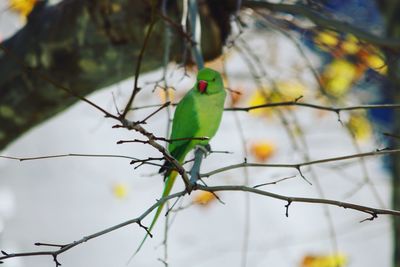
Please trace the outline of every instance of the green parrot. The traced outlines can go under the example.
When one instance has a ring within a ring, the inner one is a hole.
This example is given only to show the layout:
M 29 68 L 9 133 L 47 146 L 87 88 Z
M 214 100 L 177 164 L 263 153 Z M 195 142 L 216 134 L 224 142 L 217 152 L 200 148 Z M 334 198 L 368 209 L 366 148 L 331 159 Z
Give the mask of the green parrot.
M 196 84 L 182 99 L 177 106 L 174 115 L 170 140 L 185 139 L 169 142 L 168 151 L 178 162 L 183 163 L 186 155 L 194 148 L 199 145 L 203 146 L 207 146 L 210 140 L 216 133 L 219 127 L 224 108 L 224 104 L 226 96 L 221 75 L 215 70 L 208 68 L 204 68 L 198 72 Z M 168 196 L 170 193 L 178 173 L 175 171 L 168 171 L 170 165 L 167 161 L 159 172 L 166 171 L 166 179 L 162 197 Z M 157 210 L 151 223 L 148 229 L 151 232 L 162 210 L 164 205 L 160 205 Z M 147 233 L 135 253 L 135 254 L 140 250 L 148 236 Z M 208 137 L 208 140 L 190 139 L 195 137 Z

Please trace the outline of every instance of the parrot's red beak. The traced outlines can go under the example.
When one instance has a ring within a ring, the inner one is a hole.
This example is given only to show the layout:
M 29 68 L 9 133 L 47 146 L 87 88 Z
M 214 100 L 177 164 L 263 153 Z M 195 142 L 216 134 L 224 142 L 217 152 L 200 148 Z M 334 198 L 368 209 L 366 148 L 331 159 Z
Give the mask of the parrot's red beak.
M 201 80 L 199 80 L 198 83 L 198 89 L 200 92 L 201 93 L 205 93 L 208 85 L 207 81 Z

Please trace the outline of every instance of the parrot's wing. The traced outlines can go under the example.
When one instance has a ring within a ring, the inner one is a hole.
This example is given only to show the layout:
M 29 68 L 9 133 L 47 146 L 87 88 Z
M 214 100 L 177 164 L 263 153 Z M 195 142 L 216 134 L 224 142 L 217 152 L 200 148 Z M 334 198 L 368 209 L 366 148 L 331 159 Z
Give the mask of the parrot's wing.
M 199 127 L 198 125 L 198 121 L 193 92 L 189 91 L 185 96 L 179 103 L 175 111 L 173 120 L 172 131 L 170 137 L 171 140 L 184 138 L 183 140 L 171 141 L 169 144 L 168 149 L 171 155 L 180 162 L 182 162 L 187 153 L 194 147 L 193 140 L 188 138 L 195 137 Z M 166 161 L 159 171 L 161 173 L 165 172 L 165 175 L 168 176 L 170 172 L 169 170 L 172 165 Z
M 185 96 L 179 103 L 174 114 L 171 136 L 170 139 L 190 138 L 195 137 L 199 129 L 198 116 L 196 109 L 193 91 L 189 91 Z M 186 139 L 188 140 L 179 140 L 170 142 L 168 149 L 172 156 L 176 158 L 178 161 L 182 161 L 188 152 L 193 148 L 192 144 L 194 140 Z

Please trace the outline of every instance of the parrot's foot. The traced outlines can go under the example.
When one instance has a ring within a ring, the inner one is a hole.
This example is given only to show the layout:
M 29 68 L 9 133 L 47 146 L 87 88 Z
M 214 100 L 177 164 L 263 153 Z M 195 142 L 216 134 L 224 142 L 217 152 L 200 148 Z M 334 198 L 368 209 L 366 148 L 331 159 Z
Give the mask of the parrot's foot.
M 197 185 L 197 181 L 200 180 L 200 176 L 197 172 L 197 174 L 192 174 L 189 180 L 190 185 L 192 188 L 196 186 Z
M 200 150 L 202 155 L 205 159 L 211 152 L 211 147 L 208 143 L 207 145 L 199 145 L 195 146 L 195 151 L 198 150 Z
M 191 185 L 195 185 L 200 178 L 200 168 L 203 158 L 207 156 L 207 153 L 209 153 L 209 151 L 206 146 L 199 145 L 195 147 L 195 157 L 193 166 L 190 172 L 190 177 L 191 175 L 190 181 Z

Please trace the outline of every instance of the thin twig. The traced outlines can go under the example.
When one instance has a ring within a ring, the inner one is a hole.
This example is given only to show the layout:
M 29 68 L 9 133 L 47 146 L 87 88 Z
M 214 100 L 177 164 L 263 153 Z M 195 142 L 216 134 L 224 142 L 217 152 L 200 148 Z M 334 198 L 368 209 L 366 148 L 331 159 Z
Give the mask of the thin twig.
M 207 137 L 193 137 L 179 138 L 169 139 L 162 137 L 158 137 L 154 136 L 154 140 L 158 140 L 167 142 L 169 143 L 178 141 L 191 140 L 208 140 L 211 138 Z M 149 141 L 146 141 L 135 139 L 131 140 L 121 140 L 117 141 L 117 144 L 129 143 L 133 143 L 137 142 L 142 143 L 149 143 Z M 222 151 L 225 153 L 226 153 L 226 151 Z
M 366 213 L 370 215 L 374 215 L 375 219 L 379 215 L 389 215 L 400 216 L 400 211 L 395 210 L 374 208 L 367 206 L 360 205 L 347 202 L 338 201 L 329 199 L 315 198 L 297 197 L 293 197 L 277 194 L 274 193 L 240 185 L 207 186 L 197 185 L 195 190 L 199 190 L 211 192 L 226 191 L 235 191 L 250 192 L 256 194 L 265 196 L 285 201 L 292 203 L 299 202 L 297 203 L 323 204 L 336 206 L 345 208 L 346 209 L 358 210 L 358 211 Z
M 241 111 L 246 112 L 257 109 L 278 107 L 295 106 L 311 108 L 316 109 L 329 111 L 337 113 L 344 111 L 360 110 L 377 109 L 396 109 L 400 108 L 400 104 L 371 104 L 359 105 L 340 107 L 334 107 L 303 102 L 298 102 L 302 97 L 302 95 L 291 101 L 286 101 L 270 103 L 266 103 L 258 105 L 243 107 L 230 107 L 223 109 L 226 111 Z M 155 104 L 151 105 L 147 105 L 133 108 L 130 110 L 136 110 L 162 106 L 162 104 Z M 171 103 L 170 106 L 176 106 L 178 103 Z M 384 134 L 389 136 L 391 134 Z
M 254 163 L 242 162 L 244 163 L 235 164 L 220 168 L 200 175 L 200 177 L 209 177 L 212 175 L 234 169 L 238 168 L 247 167 L 259 167 L 282 168 L 293 168 L 297 170 L 304 166 L 306 166 L 318 164 L 338 161 L 351 159 L 356 158 L 372 156 L 400 153 L 400 149 L 384 149 L 382 150 L 377 150 L 370 152 L 360 153 L 337 157 L 327 158 L 318 160 L 310 161 L 294 164 L 272 164 Z
M 237 107 L 225 108 L 226 111 L 243 111 L 247 112 L 251 110 L 265 108 L 281 107 L 288 106 L 298 106 L 305 107 L 322 110 L 331 111 L 336 113 L 340 113 L 342 111 L 347 111 L 363 109 L 395 109 L 400 108 L 400 104 L 381 104 L 359 105 L 344 107 L 332 107 L 321 105 L 314 104 L 310 103 L 298 102 L 301 96 L 292 101 L 287 101 L 271 103 L 268 103 L 257 105 L 246 107 Z
M 155 148 L 160 152 L 161 152 L 167 161 L 172 164 L 172 165 L 181 176 L 185 184 L 187 190 L 190 192 L 192 188 L 192 185 L 191 185 L 187 174 L 185 169 L 182 166 L 169 152 L 169 151 L 160 144 L 156 142 L 155 136 L 151 133 L 145 130 L 142 126 L 138 124 L 125 119 L 121 119 L 122 126 L 129 130 L 134 130 L 140 133 L 148 138 L 148 144 L 149 144 Z
M 151 105 L 146 105 L 137 107 L 133 107 L 129 109 L 131 110 L 137 110 L 151 108 L 155 107 L 159 107 L 163 105 L 164 104 L 149 104 Z M 170 103 L 170 106 L 175 106 L 179 103 Z
M 47 155 L 48 156 L 26 157 L 22 157 L 8 156 L 0 155 L 0 158 L 13 160 L 24 161 L 38 160 L 51 159 L 57 158 L 72 157 L 85 157 L 106 158 L 118 158 L 129 159 L 131 160 L 130 164 L 141 163 L 141 165 L 145 164 L 160 167 L 164 165 L 151 162 L 149 161 L 156 160 L 161 160 L 164 158 L 157 158 L 139 159 L 134 157 L 122 155 L 106 154 L 75 154 L 71 153 L 69 154 Z
M 146 121 L 153 116 L 159 112 L 163 109 L 170 105 L 170 102 L 168 101 L 166 102 L 159 107 L 158 109 L 151 113 L 142 120 L 136 123 L 142 124 L 146 124 Z
M 271 185 L 275 185 L 286 180 L 291 179 L 297 177 L 295 176 L 288 176 L 290 177 L 285 177 L 274 181 L 272 182 L 264 183 L 253 186 L 253 188 L 258 188 L 264 186 Z

